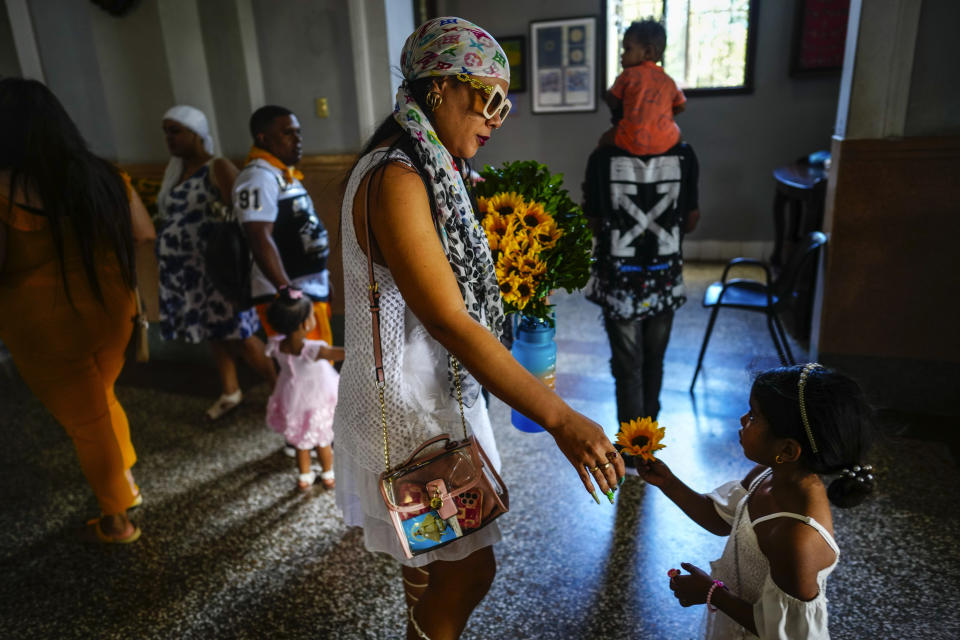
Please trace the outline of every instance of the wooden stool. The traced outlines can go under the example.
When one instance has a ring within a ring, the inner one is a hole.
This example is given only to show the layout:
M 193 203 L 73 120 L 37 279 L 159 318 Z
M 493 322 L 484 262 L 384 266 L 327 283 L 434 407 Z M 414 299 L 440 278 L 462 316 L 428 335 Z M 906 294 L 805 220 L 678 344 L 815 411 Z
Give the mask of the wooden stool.
M 784 255 L 784 243 L 793 244 L 810 232 L 821 230 L 824 208 L 827 173 L 824 168 L 803 164 L 792 164 L 776 168 L 773 173 L 776 185 L 776 189 L 773 210 L 775 237 L 774 250 L 770 258 L 770 263 L 774 270 L 779 270 L 790 257 Z M 788 226 L 787 215 L 788 205 L 791 218 Z

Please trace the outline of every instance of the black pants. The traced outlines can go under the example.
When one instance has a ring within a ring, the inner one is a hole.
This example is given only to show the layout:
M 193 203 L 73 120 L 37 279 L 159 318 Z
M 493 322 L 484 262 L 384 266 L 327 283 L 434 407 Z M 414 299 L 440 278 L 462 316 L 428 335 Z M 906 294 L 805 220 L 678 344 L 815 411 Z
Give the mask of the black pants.
M 673 310 L 638 320 L 619 320 L 605 318 L 605 326 L 611 349 L 611 371 L 615 380 L 618 421 L 624 422 L 649 416 L 656 419 L 660 409 L 659 397 L 662 385 L 664 356 L 668 343 L 674 315 Z

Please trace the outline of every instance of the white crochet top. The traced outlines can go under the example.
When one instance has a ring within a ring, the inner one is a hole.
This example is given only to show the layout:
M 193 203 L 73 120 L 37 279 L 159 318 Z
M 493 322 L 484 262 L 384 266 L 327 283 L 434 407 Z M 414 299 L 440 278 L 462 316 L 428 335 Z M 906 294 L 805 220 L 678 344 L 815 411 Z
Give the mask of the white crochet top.
M 747 490 L 737 481 L 730 481 L 707 495 L 713 500 L 716 511 L 732 528 L 721 558 L 711 563 L 711 577 L 722 580 L 733 593 L 753 604 L 753 615 L 761 640 L 829 640 L 826 589 L 827 578 L 837 565 L 839 558 L 839 548 L 831 535 L 819 522 L 809 516 L 787 512 L 779 512 L 751 520 L 748 503 L 749 497 L 771 470 L 767 469 L 756 478 Z M 787 517 L 800 520 L 817 530 L 836 554 L 834 562 L 819 572 L 817 578 L 819 594 L 810 601 L 799 600 L 781 590 L 771 578 L 769 562 L 759 546 L 754 527 L 758 523 L 780 517 Z M 725 640 L 758 638 L 721 612 L 710 613 L 704 606 L 704 637 L 710 640 Z
M 447 376 L 447 351 L 427 333 L 422 324 L 406 305 L 389 270 L 384 266 L 374 263 L 374 275 L 380 291 L 380 324 L 385 382 L 385 400 L 391 467 L 401 463 L 424 441 L 439 434 L 448 433 L 457 440 L 463 436 L 457 401 L 450 397 Z M 353 200 L 363 177 L 383 156 L 385 149 L 376 149 L 359 160 L 348 181 L 341 212 L 341 237 L 344 277 L 345 323 L 345 359 L 340 375 L 339 399 L 334 420 L 337 453 L 347 452 L 352 463 L 378 475 L 385 469 L 380 407 L 377 395 L 371 319 L 369 308 L 367 257 L 358 244 L 353 218 Z M 500 462 L 483 399 L 479 399 L 472 407 L 464 407 L 468 430 L 476 435 L 495 468 L 499 469 Z M 390 158 L 412 166 L 408 157 L 400 151 L 393 151 Z

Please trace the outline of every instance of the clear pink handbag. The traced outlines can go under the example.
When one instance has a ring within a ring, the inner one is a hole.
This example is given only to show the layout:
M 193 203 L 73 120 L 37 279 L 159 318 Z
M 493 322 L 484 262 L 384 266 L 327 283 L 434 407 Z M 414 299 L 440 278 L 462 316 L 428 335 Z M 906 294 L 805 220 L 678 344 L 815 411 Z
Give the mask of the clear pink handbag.
M 451 356 L 457 391 L 463 438 L 455 441 L 450 434 L 443 434 L 426 441 L 401 464 L 391 468 L 384 396 L 385 379 L 383 369 L 379 314 L 379 291 L 375 280 L 371 252 L 372 244 L 367 206 L 365 213 L 370 308 L 373 328 L 373 343 L 384 450 L 385 471 L 380 475 L 380 490 L 401 546 L 407 558 L 436 549 L 480 530 L 508 511 L 509 499 L 507 488 L 474 436 L 467 435 L 460 384 L 458 361 Z

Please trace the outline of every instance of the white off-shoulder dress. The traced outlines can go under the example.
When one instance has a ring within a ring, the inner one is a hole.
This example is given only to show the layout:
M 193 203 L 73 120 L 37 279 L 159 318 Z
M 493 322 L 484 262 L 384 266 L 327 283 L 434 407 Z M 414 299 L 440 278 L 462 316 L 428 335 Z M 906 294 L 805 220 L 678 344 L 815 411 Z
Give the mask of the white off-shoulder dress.
M 704 637 L 710 640 L 750 639 L 759 637 L 763 640 L 829 640 L 826 589 L 827 578 L 837 565 L 839 558 L 839 548 L 830 533 L 816 520 L 804 515 L 787 512 L 779 512 L 751 520 L 747 501 L 760 482 L 770 474 L 771 470 L 767 469 L 756 478 L 747 490 L 737 481 L 731 481 L 719 487 L 709 494 L 719 515 L 732 526 L 731 532 L 721 557 L 710 564 L 713 578 L 724 582 L 731 592 L 753 604 L 753 614 L 759 636 L 754 635 L 720 611 L 711 614 L 704 606 Z M 754 527 L 758 523 L 780 517 L 793 518 L 804 522 L 818 531 L 836 554 L 834 562 L 819 572 L 817 578 L 819 594 L 810 601 L 802 601 L 787 594 L 776 585 L 771 576 L 769 563 L 759 546 Z
M 364 176 L 383 158 L 384 150 L 375 150 L 360 159 L 348 181 L 341 213 L 341 239 L 343 255 L 345 315 L 345 359 L 340 374 L 339 399 L 334 416 L 336 500 L 347 525 L 363 527 L 365 547 L 371 551 L 388 553 L 407 566 L 422 566 L 436 560 L 456 561 L 500 540 L 501 534 L 496 522 L 436 550 L 406 560 L 379 490 L 379 475 L 385 470 L 380 408 L 376 385 L 371 318 L 369 309 L 367 257 L 357 242 L 353 217 L 353 199 Z M 390 462 L 394 466 L 408 458 L 424 441 L 446 432 L 459 439 L 463 435 L 457 400 L 449 394 L 447 351 L 429 334 L 404 301 L 388 268 L 374 263 L 374 271 L 380 294 L 380 327 L 384 364 L 386 420 L 388 426 Z M 467 430 L 475 436 L 495 468 L 499 471 L 500 461 L 485 403 L 480 396 L 471 407 L 464 407 Z M 405 154 L 394 150 L 391 159 L 413 166 Z

